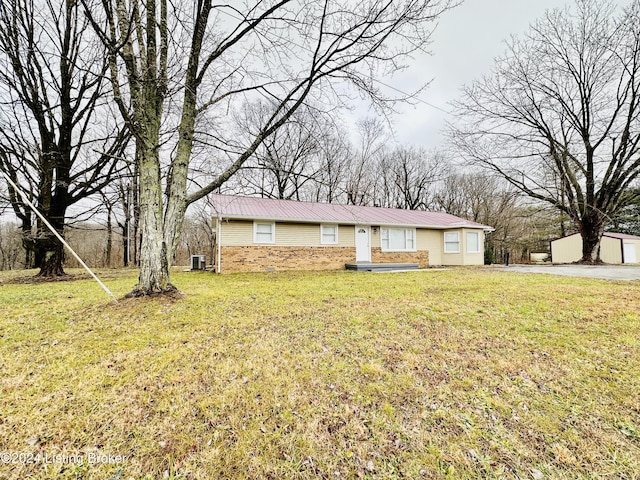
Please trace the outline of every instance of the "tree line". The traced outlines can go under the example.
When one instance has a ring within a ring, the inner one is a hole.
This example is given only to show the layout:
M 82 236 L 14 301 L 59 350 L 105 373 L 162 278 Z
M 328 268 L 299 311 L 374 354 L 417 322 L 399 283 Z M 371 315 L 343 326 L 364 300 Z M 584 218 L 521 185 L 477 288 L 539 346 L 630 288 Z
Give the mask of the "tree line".
M 332 122 L 308 130 L 305 123 L 295 120 L 280 131 L 282 135 L 269 139 L 221 189 L 221 193 L 294 200 L 442 211 L 494 227 L 495 231 L 487 237 L 485 254 L 488 263 L 505 261 L 508 253 L 514 261 L 528 261 L 530 252 L 547 252 L 549 239 L 559 236 L 557 217 L 552 211 L 532 206 L 504 182 L 480 171 L 467 172 L 453 165 L 444 153 L 427 151 L 421 148 L 395 145 L 390 134 L 381 121 L 370 119 L 360 122 L 358 133 L 350 139 L 345 129 Z M 101 214 L 87 220 L 68 222 L 67 239 L 81 254 L 85 253 L 91 266 L 108 267 L 137 264 L 140 239 L 136 229 L 135 196 L 129 177 L 117 181 L 111 194 L 105 193 L 100 204 Z M 205 199 L 193 206 L 187 218 L 172 264 L 187 265 L 191 254 L 204 254 L 211 262 L 214 256 L 215 233 L 212 229 L 211 211 Z M 0 235 L 13 238 L 13 245 L 19 244 L 15 225 L 13 231 L 7 228 Z M 14 257 L 13 268 L 21 268 L 23 259 Z

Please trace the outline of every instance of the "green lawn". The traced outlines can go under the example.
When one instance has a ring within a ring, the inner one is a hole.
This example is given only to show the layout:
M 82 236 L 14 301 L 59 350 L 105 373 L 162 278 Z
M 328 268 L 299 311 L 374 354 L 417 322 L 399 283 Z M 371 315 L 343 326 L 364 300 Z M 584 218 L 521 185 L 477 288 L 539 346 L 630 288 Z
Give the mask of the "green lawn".
M 43 284 L 14 284 L 11 280 L 28 273 L 0 273 L 0 453 L 1 479 L 67 479 L 360 478 L 640 478 L 640 284 L 467 269 L 387 274 L 344 272 L 225 275 L 176 272 L 171 279 L 186 295 L 181 299 L 128 299 L 114 305 L 96 283 L 89 279 Z M 98 272 L 119 298 L 134 287 L 136 271 Z

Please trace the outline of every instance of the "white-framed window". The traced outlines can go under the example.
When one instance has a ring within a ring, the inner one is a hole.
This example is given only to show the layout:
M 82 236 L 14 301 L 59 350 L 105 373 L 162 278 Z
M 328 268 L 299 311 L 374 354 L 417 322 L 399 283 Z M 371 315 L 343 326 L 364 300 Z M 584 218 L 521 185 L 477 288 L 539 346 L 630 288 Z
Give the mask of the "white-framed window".
M 459 232 L 444 232 L 444 253 L 460 253 L 460 237 Z
M 265 244 L 271 244 L 275 243 L 275 223 L 271 222 L 254 222 L 254 243 Z
M 335 245 L 338 244 L 338 225 L 320 225 L 321 235 L 321 244 Z
M 381 228 L 381 247 L 382 251 L 416 251 L 416 229 L 385 228 Z
M 467 253 L 481 253 L 480 244 L 480 232 L 466 232 L 466 249 Z

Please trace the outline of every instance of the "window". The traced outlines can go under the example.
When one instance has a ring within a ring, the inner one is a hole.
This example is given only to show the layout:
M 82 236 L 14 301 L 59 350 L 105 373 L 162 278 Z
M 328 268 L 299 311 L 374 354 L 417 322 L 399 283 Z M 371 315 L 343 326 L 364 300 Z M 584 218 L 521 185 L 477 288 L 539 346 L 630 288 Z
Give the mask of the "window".
M 444 253 L 460 253 L 460 243 L 459 232 L 444 232 Z
M 415 237 L 416 233 L 415 229 L 399 229 L 383 228 L 381 231 L 381 249 L 384 251 L 416 251 Z
M 479 232 L 466 232 L 466 247 L 467 253 L 480 253 L 480 236 Z
M 254 243 L 272 244 L 275 243 L 275 223 L 262 223 L 254 222 Z
M 338 225 L 321 225 L 321 244 L 338 244 Z

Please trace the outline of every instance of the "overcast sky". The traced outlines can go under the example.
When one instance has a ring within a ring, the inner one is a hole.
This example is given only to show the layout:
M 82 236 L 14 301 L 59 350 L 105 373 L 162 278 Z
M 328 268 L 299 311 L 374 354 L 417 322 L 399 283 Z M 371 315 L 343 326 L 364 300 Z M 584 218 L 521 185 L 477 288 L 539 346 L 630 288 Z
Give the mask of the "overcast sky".
M 423 101 L 445 110 L 450 110 L 449 102 L 460 96 L 460 88 L 485 73 L 489 73 L 494 59 L 505 50 L 505 40 L 511 36 L 525 33 L 530 25 L 548 9 L 561 8 L 573 4 L 573 0 L 465 0 L 463 4 L 442 16 L 434 34 L 431 49 L 432 55 L 417 59 L 414 65 L 397 78 L 390 79 L 388 83 L 409 92 L 414 90 L 423 82 L 432 80 L 430 86 L 419 96 Z M 402 106 L 400 114 L 395 117 L 396 137 L 400 143 L 420 145 L 430 148 L 438 148 L 443 141 L 441 132 L 448 115 L 442 111 L 424 103 L 419 103 L 415 106 Z

